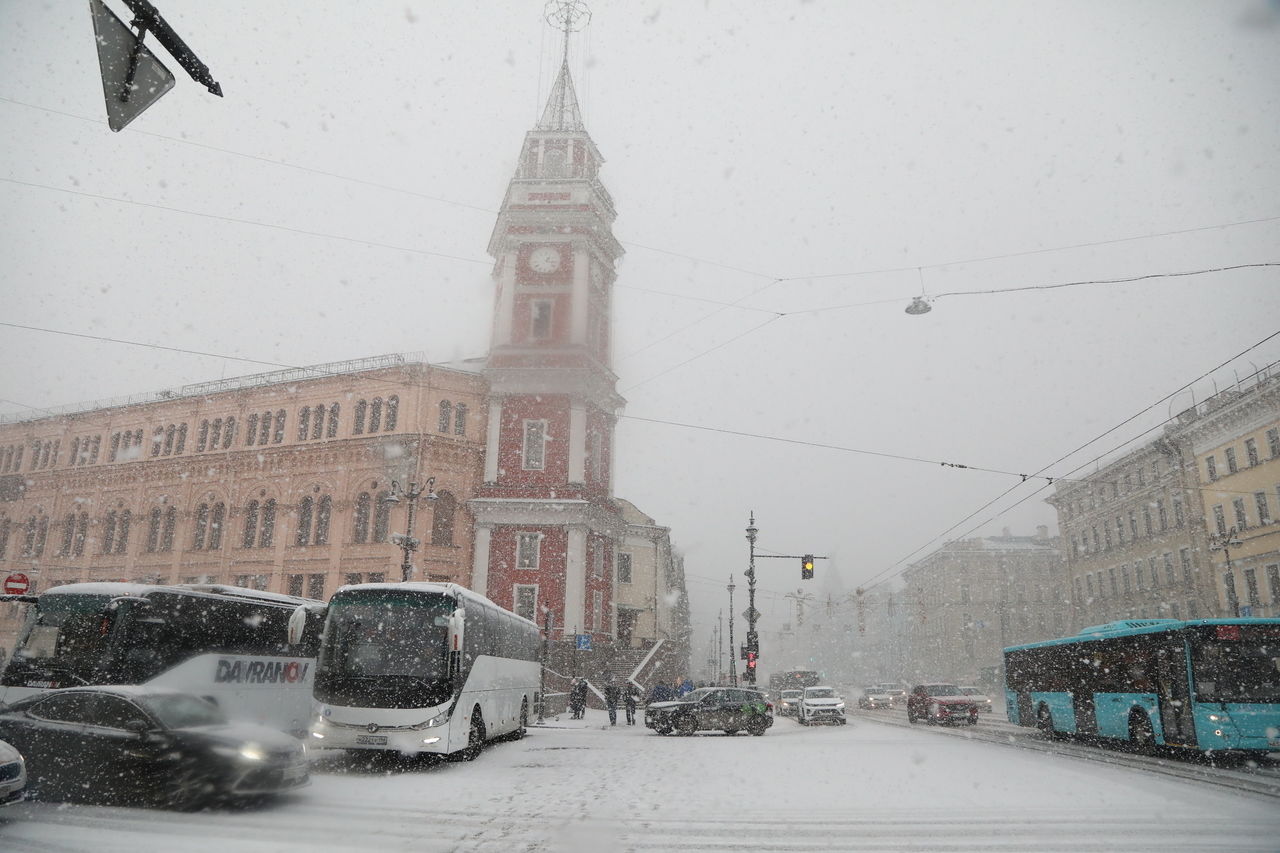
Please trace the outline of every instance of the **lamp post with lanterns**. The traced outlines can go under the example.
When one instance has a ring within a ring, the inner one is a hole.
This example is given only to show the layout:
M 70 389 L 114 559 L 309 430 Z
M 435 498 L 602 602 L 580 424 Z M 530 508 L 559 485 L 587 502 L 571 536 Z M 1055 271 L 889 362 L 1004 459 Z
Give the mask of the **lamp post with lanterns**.
M 406 490 L 401 488 L 396 481 L 392 481 L 391 490 L 383 502 L 389 504 L 397 504 L 403 501 L 407 501 L 408 509 L 406 530 L 405 534 L 392 534 L 391 541 L 402 549 L 403 555 L 401 567 L 402 581 L 406 582 L 411 579 L 413 571 L 411 556 L 421 542 L 413 535 L 415 514 L 417 499 L 425 494 L 428 500 L 434 500 L 438 497 L 434 490 L 435 477 L 430 477 L 421 485 L 411 482 Z

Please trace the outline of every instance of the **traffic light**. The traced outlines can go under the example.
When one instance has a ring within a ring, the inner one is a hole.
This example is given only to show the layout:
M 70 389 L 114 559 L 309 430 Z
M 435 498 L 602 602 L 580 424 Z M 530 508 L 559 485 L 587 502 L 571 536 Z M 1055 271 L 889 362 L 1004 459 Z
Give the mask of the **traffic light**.
M 753 651 L 747 651 L 747 658 L 746 667 L 748 672 L 754 674 L 757 662 L 757 652 Z
M 812 579 L 814 576 L 814 557 L 810 554 L 805 554 L 802 559 L 802 571 L 801 575 L 802 579 Z

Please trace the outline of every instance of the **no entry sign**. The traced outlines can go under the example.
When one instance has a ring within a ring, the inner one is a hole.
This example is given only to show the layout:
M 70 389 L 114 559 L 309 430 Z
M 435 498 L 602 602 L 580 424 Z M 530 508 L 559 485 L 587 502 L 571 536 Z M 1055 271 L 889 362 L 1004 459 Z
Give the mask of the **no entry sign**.
M 3 586 L 4 593 L 9 594 L 22 594 L 27 592 L 30 587 L 30 582 L 28 577 L 22 573 L 12 573 L 6 577 Z

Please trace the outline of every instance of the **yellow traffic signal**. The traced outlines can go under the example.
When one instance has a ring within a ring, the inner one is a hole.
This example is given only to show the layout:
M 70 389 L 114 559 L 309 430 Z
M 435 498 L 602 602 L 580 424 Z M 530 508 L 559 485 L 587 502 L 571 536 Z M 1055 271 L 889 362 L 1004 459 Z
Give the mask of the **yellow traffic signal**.
M 805 555 L 802 559 L 802 579 L 812 579 L 814 575 L 814 559 L 813 555 Z

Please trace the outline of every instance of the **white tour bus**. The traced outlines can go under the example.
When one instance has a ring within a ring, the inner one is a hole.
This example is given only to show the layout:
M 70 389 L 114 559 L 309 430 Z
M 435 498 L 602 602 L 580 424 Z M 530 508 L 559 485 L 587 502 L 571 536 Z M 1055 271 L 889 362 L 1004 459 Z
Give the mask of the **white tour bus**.
M 296 642 L 286 642 L 297 607 L 324 603 L 286 595 L 220 585 L 155 585 L 115 582 L 69 584 L 50 588 L 37 595 L 6 595 L 1 600 L 25 602 L 30 605 L 13 654 L 0 678 L 0 702 L 9 702 L 40 691 L 79 685 L 144 684 L 177 688 L 212 700 L 233 720 L 260 724 L 305 736 L 311 713 L 311 692 L 320 624 L 318 614 L 298 625 Z
M 312 749 L 393 751 L 405 754 L 436 753 L 475 759 L 488 739 L 523 736 L 531 712 L 540 698 L 539 626 L 460 586 L 448 583 L 405 582 L 343 586 L 333 595 L 326 609 L 314 684 L 316 714 L 312 724 L 310 745 Z M 291 630 L 299 630 L 312 609 L 300 606 Z

